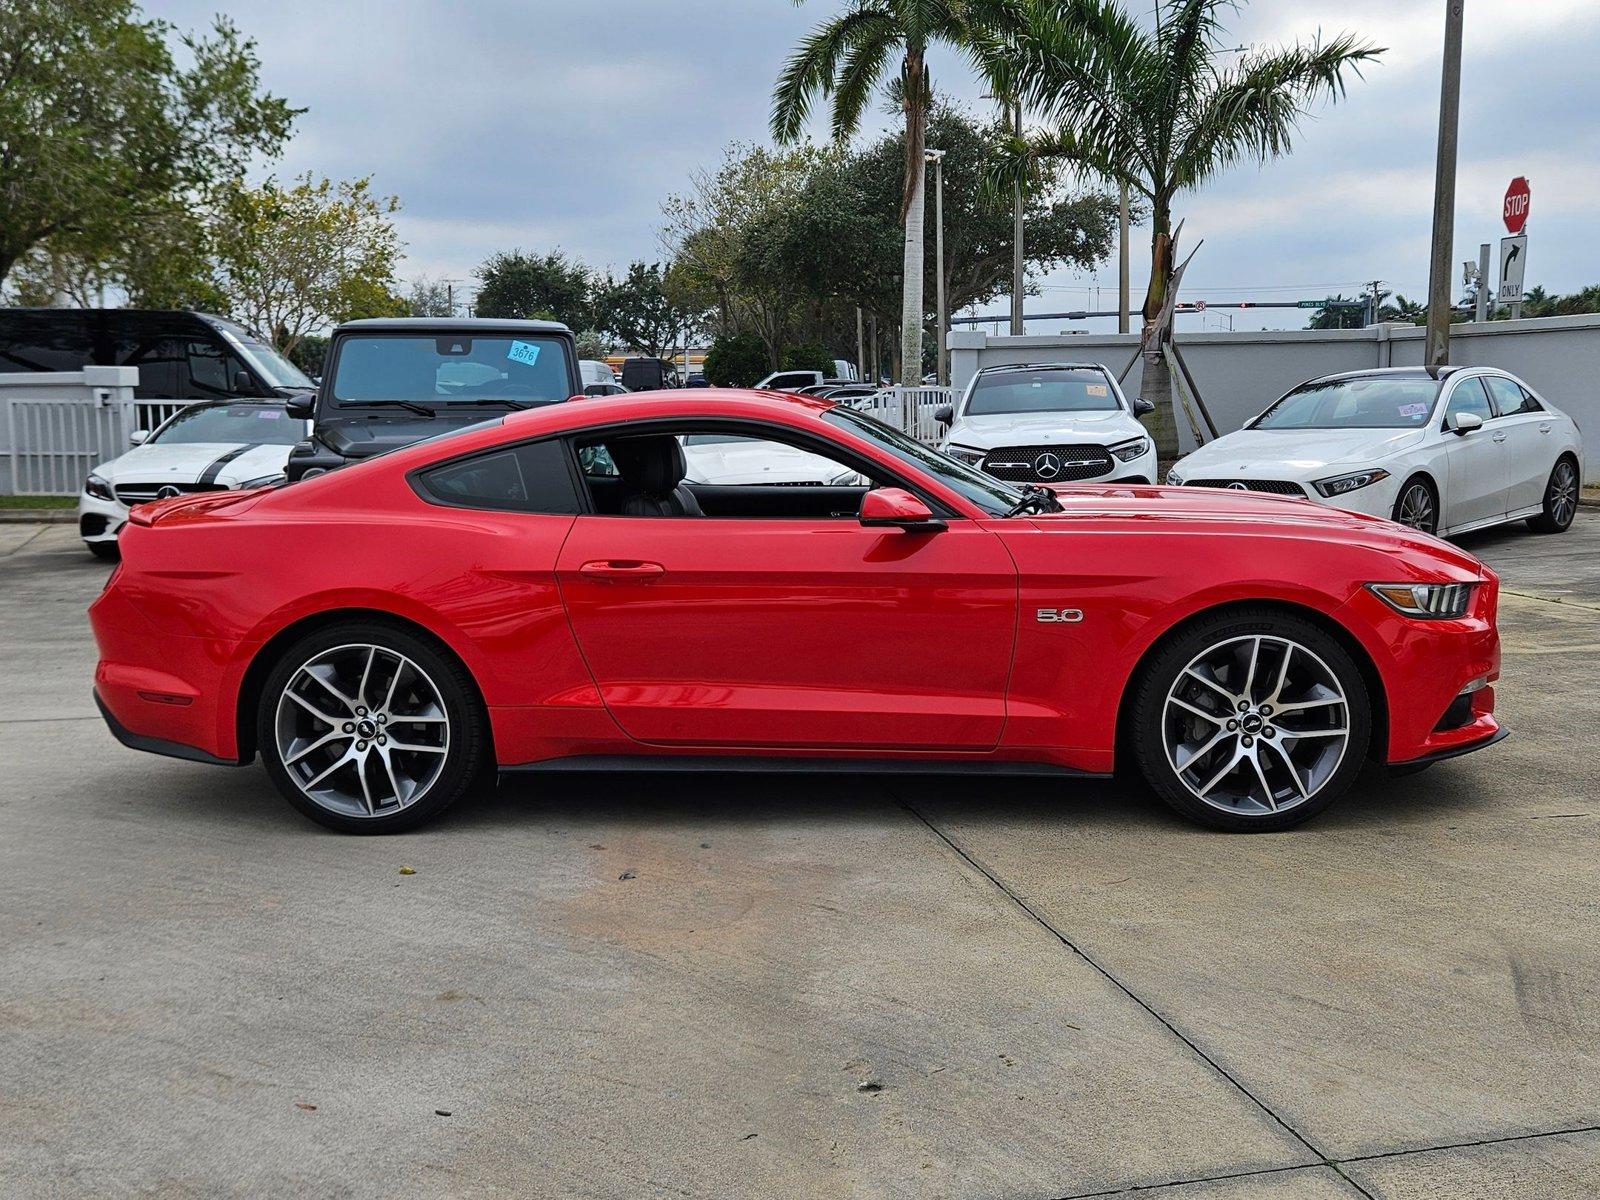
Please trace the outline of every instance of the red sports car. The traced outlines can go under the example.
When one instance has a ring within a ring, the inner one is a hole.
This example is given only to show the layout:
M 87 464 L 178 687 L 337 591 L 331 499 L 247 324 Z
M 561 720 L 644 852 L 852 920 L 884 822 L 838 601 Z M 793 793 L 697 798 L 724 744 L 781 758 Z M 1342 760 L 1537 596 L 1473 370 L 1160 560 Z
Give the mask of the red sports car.
M 1411 768 L 1485 746 L 1503 736 L 1491 712 L 1499 662 L 1496 575 L 1466 552 L 1384 520 L 1262 494 L 1143 486 L 1013 487 L 830 401 L 724 390 L 582 400 L 512 414 L 293 485 L 181 498 L 136 509 L 122 540 L 122 563 L 89 611 L 100 651 L 95 693 L 114 735 L 131 747 L 212 763 L 244 766 L 259 752 L 288 801 L 319 823 L 352 833 L 404 829 L 435 816 L 488 771 L 777 769 L 1104 776 L 1130 762 L 1170 805 L 1204 824 L 1231 830 L 1283 830 L 1328 806 L 1368 762 Z M 761 482 L 764 447 L 783 478 Z

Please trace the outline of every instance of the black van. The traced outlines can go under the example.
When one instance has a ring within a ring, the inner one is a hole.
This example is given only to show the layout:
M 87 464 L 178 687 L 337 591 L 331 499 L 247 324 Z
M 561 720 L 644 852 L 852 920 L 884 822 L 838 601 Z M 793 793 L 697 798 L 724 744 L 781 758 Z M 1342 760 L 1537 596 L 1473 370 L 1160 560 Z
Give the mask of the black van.
M 510 411 L 565 401 L 583 391 L 574 337 L 566 325 L 548 321 L 426 317 L 369 319 L 349 322 L 333 330 L 318 392 L 289 402 L 290 416 L 314 418 L 312 438 L 296 445 L 288 458 L 287 479 L 292 482 L 422 440 L 499 417 Z
M 638 357 L 625 359 L 622 367 L 621 384 L 630 391 L 660 390 L 676 388 L 680 385 L 675 367 L 663 359 Z
M 140 369 L 134 397 L 138 400 L 284 398 L 313 389 L 312 381 L 251 330 L 227 319 L 184 311 L 125 309 L 48 309 L 0 308 L 0 372 L 76 372 L 87 366 L 128 366 Z

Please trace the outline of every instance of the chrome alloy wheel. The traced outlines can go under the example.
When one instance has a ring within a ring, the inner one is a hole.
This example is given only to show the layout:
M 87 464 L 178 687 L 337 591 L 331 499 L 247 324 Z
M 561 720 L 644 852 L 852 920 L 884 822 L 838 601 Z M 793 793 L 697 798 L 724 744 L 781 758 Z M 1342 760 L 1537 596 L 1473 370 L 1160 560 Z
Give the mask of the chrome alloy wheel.
M 1578 490 L 1577 473 L 1571 462 L 1564 458 L 1556 467 L 1549 485 L 1548 507 L 1551 519 L 1555 525 L 1563 528 L 1569 524 L 1575 514 Z
M 380 645 L 350 644 L 321 651 L 294 671 L 280 695 L 275 715 L 276 748 L 287 774 L 306 797 L 328 811 L 351 817 L 387 816 L 406 808 L 428 792 L 444 767 L 450 748 L 450 723 L 438 686 L 413 660 Z
M 1425 484 L 1417 481 L 1409 486 L 1401 498 L 1398 508 L 1398 523 L 1432 534 L 1437 528 L 1437 517 L 1431 492 Z
M 1270 814 L 1297 807 L 1315 796 L 1338 771 L 1350 741 L 1350 714 L 1344 688 L 1324 660 L 1298 642 L 1280 636 L 1254 635 L 1232 638 L 1206 649 L 1187 665 L 1169 689 L 1163 708 L 1163 742 L 1169 763 L 1185 788 L 1201 802 L 1229 814 Z

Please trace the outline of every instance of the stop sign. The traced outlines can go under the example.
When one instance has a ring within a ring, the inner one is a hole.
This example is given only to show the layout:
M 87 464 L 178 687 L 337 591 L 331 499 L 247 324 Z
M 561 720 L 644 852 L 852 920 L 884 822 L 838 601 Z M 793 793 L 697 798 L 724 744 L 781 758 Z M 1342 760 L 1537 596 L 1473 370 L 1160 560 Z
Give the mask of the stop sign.
M 1528 215 L 1531 196 L 1529 184 L 1525 177 L 1518 176 L 1510 182 L 1503 201 L 1503 219 L 1508 232 L 1513 235 L 1519 234 L 1523 229 Z

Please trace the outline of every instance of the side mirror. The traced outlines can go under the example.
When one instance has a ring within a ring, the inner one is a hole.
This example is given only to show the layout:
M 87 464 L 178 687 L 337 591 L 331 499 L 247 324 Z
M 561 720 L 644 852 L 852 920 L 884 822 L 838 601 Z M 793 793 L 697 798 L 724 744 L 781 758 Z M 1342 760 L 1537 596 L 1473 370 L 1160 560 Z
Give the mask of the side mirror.
M 1473 413 L 1461 412 L 1454 415 L 1451 419 L 1451 424 L 1454 432 L 1458 435 L 1462 436 L 1482 428 L 1483 423 L 1482 418 Z
M 287 416 L 297 419 L 312 419 L 315 414 L 315 397 L 311 394 L 297 394 L 286 402 L 285 408 Z
M 148 439 L 150 435 L 150 431 L 142 429 L 134 430 L 130 435 L 129 440 L 130 446 L 137 447 L 145 443 Z
M 254 396 L 259 394 L 259 390 L 249 373 L 241 368 L 235 368 L 230 375 L 230 393 L 236 396 Z
M 953 423 L 953 404 L 941 404 L 934 411 L 934 418 L 936 422 L 948 426 Z
M 946 523 L 936 517 L 923 501 L 904 489 L 886 487 L 870 490 L 863 495 L 858 518 L 861 525 L 869 527 L 895 527 L 914 532 L 936 532 L 946 529 Z
M 1137 418 L 1156 412 L 1156 407 L 1152 402 L 1136 396 L 1131 402 L 1133 415 Z

